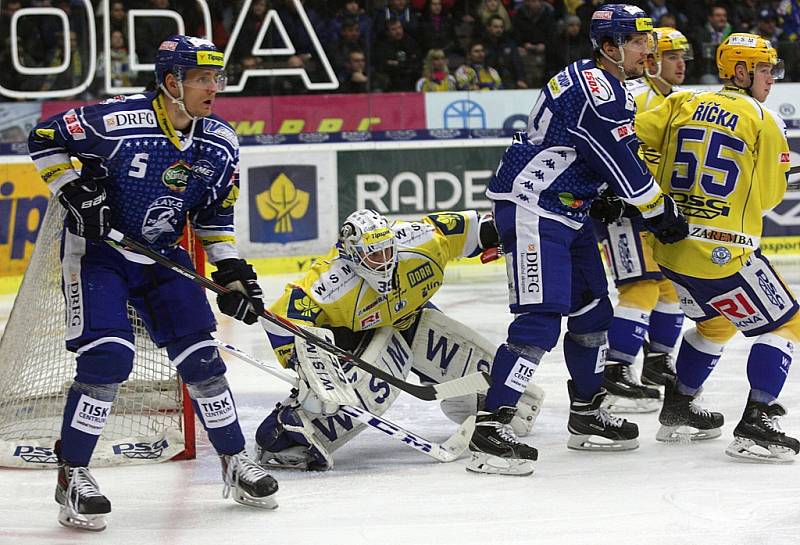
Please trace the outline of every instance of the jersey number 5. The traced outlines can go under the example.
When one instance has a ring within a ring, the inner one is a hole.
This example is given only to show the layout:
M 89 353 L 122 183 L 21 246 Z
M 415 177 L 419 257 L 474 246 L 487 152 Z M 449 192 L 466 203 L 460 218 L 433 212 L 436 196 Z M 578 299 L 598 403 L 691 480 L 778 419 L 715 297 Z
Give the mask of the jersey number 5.
M 743 152 L 746 144 L 741 140 L 728 134 L 713 129 L 690 127 L 683 127 L 677 131 L 677 149 L 675 154 L 674 169 L 671 181 L 672 188 L 685 191 L 690 191 L 696 182 L 699 163 L 697 154 L 687 147 L 688 142 L 708 142 L 703 163 L 700 168 L 702 173 L 699 180 L 701 187 L 706 194 L 718 197 L 726 197 L 734 191 L 741 170 L 735 159 L 723 155 L 724 150 L 729 150 L 738 154 Z M 710 136 L 707 141 L 708 132 Z M 685 171 L 685 175 L 680 174 Z
M 149 157 L 149 153 L 136 153 L 131 162 L 131 167 L 128 173 L 129 177 L 141 179 L 145 177 L 146 173 L 147 165 L 147 161 Z

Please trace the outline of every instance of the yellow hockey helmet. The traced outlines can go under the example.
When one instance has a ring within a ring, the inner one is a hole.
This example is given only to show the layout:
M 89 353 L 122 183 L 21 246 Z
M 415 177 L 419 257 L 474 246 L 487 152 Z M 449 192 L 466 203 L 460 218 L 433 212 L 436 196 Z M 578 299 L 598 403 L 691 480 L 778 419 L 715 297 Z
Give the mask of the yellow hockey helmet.
M 719 78 L 733 80 L 735 73 L 735 66 L 741 62 L 745 63 L 747 71 L 752 73 L 758 63 L 767 63 L 773 65 L 772 75 L 776 79 L 782 79 L 784 75 L 784 65 L 782 60 L 778 58 L 776 49 L 772 47 L 769 41 L 755 34 L 743 33 L 733 33 L 718 46 L 716 56 Z
M 691 45 L 683 33 L 672 27 L 658 27 L 654 29 L 655 40 L 654 57 L 656 62 L 660 62 L 663 53 L 667 51 L 684 51 L 684 61 L 689 61 L 693 59 L 693 50 Z

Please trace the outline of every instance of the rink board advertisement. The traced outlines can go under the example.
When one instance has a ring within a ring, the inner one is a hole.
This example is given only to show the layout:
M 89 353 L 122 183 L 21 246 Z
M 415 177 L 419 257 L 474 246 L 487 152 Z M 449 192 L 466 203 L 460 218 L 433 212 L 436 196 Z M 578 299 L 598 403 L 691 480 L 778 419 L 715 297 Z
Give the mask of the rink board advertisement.
M 281 147 L 242 147 L 240 165 L 240 192 L 237 204 L 236 217 L 237 239 L 241 253 L 244 257 L 264 257 L 282 255 L 316 254 L 324 252 L 334 239 L 331 233 L 336 233 L 337 205 L 335 174 L 335 152 L 309 149 L 301 153 L 293 153 Z
M 50 192 L 38 174 L 31 160 L 16 159 L 13 163 L 0 160 L 0 275 L 18 275 L 22 274 L 32 253 L 41 222 L 47 208 Z
M 437 210 L 453 210 L 466 209 L 489 210 L 491 206 L 485 195 L 486 186 L 504 151 L 505 145 L 459 147 L 442 147 L 434 145 L 422 148 L 380 149 L 371 152 L 357 151 L 338 151 L 339 220 L 342 221 L 350 211 L 361 208 L 371 208 L 391 218 L 401 217 L 416 218 Z

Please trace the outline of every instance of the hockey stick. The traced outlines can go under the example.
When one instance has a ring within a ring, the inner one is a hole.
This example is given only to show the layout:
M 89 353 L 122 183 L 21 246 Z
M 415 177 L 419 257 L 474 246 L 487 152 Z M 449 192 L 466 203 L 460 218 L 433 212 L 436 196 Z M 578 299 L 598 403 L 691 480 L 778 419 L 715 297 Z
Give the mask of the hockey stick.
M 267 330 L 264 320 L 276 325 L 294 335 L 299 336 L 313 344 L 360 368 L 411 395 L 425 401 L 446 399 L 486 391 L 490 383 L 490 376 L 484 372 L 477 372 L 439 384 L 425 386 L 411 384 L 380 369 L 345 350 L 309 332 L 283 317 L 264 308 L 261 318 L 262 327 Z M 120 232 L 112 229 L 108 238 L 141 254 L 185 277 L 218 294 L 228 294 L 231 290 L 216 283 L 202 275 L 173 261 L 145 245 L 124 235 Z
M 394 423 L 357 406 L 349 405 L 340 405 L 340 410 L 346 414 L 420 452 L 441 462 L 450 462 L 455 460 L 467 449 L 475 422 L 475 416 L 470 416 L 462 423 L 454 434 L 442 443 L 432 442 Z M 260 360 L 227 343 L 217 340 L 216 343 L 218 347 L 247 363 L 276 377 L 296 388 L 300 379 L 296 373 L 272 363 Z

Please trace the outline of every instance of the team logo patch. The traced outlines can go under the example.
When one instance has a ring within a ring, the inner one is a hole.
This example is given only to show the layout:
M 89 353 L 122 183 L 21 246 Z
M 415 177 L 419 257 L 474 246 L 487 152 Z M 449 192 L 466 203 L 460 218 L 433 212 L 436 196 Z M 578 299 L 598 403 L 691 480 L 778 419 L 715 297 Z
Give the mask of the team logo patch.
M 596 106 L 612 101 L 614 97 L 614 94 L 609 83 L 602 74 L 600 74 L 599 70 L 584 70 L 581 73 L 588 87 L 592 100 Z
M 585 201 L 576 197 L 570 193 L 564 192 L 559 193 L 558 197 L 561 204 L 569 208 L 573 209 L 577 209 L 584 205 Z
M 162 182 L 173 192 L 181 193 L 185 191 L 188 185 L 190 173 L 192 172 L 192 167 L 185 160 L 178 160 L 167 168 L 162 174 Z
M 184 203 L 180 198 L 169 196 L 157 198 L 146 210 L 142 228 L 142 236 L 149 242 L 153 242 L 165 233 L 173 235 L 177 232 L 177 227 L 179 223 L 183 212 Z
M 14 457 L 18 457 L 25 462 L 36 464 L 57 464 L 58 462 L 56 455 L 51 447 L 46 447 L 20 444 L 15 446 L 13 454 Z
M 174 51 L 177 47 L 177 42 L 173 41 L 165 41 L 160 44 L 159 49 L 160 50 L 170 51 Z
M 287 317 L 291 319 L 301 320 L 314 323 L 321 310 L 314 300 L 310 298 L 307 294 L 298 288 L 294 288 L 291 293 L 287 313 Z
M 608 20 L 612 19 L 612 12 L 608 11 L 595 11 L 592 16 L 592 19 L 597 19 Z
M 63 122 L 65 123 L 67 132 L 69 133 L 74 140 L 83 140 L 86 138 L 86 134 L 85 130 L 82 126 L 74 109 L 71 109 L 65 113 L 62 117 Z
M 711 261 L 716 264 L 721 266 L 726 264 L 730 261 L 732 256 L 730 250 L 724 247 L 720 246 L 713 249 L 711 253 Z
M 790 157 L 790 152 L 780 152 L 779 162 L 784 164 L 788 164 L 791 162 Z
M 439 213 L 428 215 L 428 218 L 446 235 L 461 234 L 465 232 L 465 219 L 463 215 L 452 213 Z
M 753 37 L 747 36 L 738 35 L 730 36 L 728 43 L 732 46 L 740 46 L 756 48 L 757 44 L 757 39 Z
M 209 183 L 213 180 L 215 173 L 215 169 L 213 164 L 209 161 L 205 159 L 201 159 L 194 164 L 191 168 L 192 173 L 199 178 L 205 182 Z
M 227 125 L 209 118 L 204 119 L 204 133 L 217 136 L 225 140 L 235 148 L 239 147 L 238 139 L 235 132 Z
M 157 125 L 154 111 L 148 110 L 125 111 L 110 113 L 102 117 L 106 132 L 111 132 L 123 129 L 128 129 L 148 127 L 156 127 Z
M 557 98 L 573 85 L 573 82 L 570 75 L 566 70 L 563 70 L 557 74 L 547 83 L 553 98 Z

